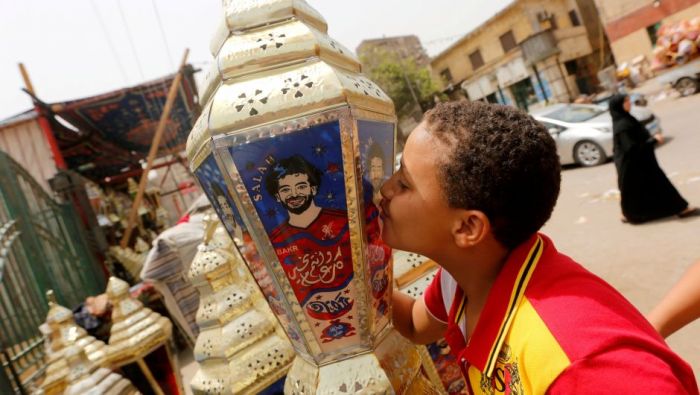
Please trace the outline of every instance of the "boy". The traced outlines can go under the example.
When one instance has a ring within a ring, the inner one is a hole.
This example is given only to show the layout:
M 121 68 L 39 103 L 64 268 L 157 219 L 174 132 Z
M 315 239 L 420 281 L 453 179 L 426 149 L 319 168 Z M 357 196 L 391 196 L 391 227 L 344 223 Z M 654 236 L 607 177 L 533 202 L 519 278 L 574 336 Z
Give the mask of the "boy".
M 646 320 L 617 291 L 567 257 L 557 252 L 551 240 L 537 232 L 550 217 L 560 190 L 560 166 L 554 141 L 543 126 L 515 108 L 480 103 L 455 102 L 437 105 L 411 134 L 403 152 L 401 167 L 382 187 L 383 238 L 389 246 L 422 254 L 439 263 L 442 269 L 419 301 L 395 291 L 393 321 L 401 334 L 417 343 L 428 343 L 444 336 L 458 360 L 471 393 L 539 394 L 544 393 L 610 393 L 699 394 L 691 368 L 671 351 Z

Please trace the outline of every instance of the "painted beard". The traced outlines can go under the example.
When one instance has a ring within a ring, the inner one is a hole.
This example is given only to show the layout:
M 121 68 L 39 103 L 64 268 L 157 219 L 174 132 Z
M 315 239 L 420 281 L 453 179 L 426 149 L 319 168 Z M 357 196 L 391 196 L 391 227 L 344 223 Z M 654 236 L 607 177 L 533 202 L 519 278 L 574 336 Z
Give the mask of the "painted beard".
M 383 178 L 372 178 L 371 177 L 370 182 L 375 193 L 378 193 L 384 181 Z
M 309 208 L 313 200 L 313 195 L 301 195 L 299 196 L 293 196 L 286 199 L 283 203 L 284 207 L 290 212 L 294 214 L 301 214 Z M 291 206 L 289 202 L 301 198 L 305 199 L 301 204 L 295 207 Z

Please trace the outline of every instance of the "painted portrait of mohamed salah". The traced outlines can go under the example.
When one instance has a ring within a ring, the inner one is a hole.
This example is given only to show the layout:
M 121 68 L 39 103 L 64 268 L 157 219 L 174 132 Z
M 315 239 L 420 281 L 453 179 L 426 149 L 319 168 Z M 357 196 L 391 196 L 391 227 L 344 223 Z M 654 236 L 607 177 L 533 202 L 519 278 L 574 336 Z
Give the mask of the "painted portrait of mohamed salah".
M 288 281 L 322 348 L 335 349 L 356 343 L 360 317 L 357 310 L 356 277 L 352 249 L 339 121 L 332 121 L 270 138 L 255 140 L 228 149 L 234 163 Z M 378 187 L 391 174 L 392 166 L 393 140 L 392 129 L 375 131 L 369 126 L 360 143 L 360 165 L 365 218 L 360 226 L 364 226 L 364 259 L 368 260 L 370 272 L 367 277 L 373 300 L 373 316 L 377 326 L 388 322 L 389 293 L 388 266 L 392 251 L 381 242 L 378 211 L 374 201 L 377 197 Z
M 342 162 L 339 122 L 334 121 L 275 137 L 229 148 L 231 155 L 251 199 L 267 233 L 268 237 L 298 301 L 305 313 L 319 342 L 336 348 L 354 342 L 359 319 L 355 303 L 354 276 Z

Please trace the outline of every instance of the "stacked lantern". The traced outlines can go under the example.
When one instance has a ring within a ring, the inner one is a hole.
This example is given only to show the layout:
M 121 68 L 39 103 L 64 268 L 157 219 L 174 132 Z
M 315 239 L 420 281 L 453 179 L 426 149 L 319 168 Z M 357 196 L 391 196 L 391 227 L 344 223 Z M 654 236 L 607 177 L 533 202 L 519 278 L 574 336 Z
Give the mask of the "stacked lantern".
M 197 313 L 197 322 L 201 330 L 194 349 L 195 360 L 199 363 L 199 369 L 192 380 L 191 387 L 195 394 L 257 394 L 285 375 L 294 356 L 294 352 L 287 339 L 244 266 L 243 259 L 235 248 L 231 239 L 217 219 L 205 220 L 207 228 L 204 240 L 190 267 L 189 278 L 200 293 L 200 307 Z
M 66 387 L 70 370 L 65 355 L 69 347 L 74 347 L 85 352 L 89 361 L 97 366 L 106 366 L 106 347 L 104 343 L 87 334 L 85 330 L 75 323 L 72 311 L 62 306 L 57 304 L 53 291 L 48 291 L 49 309 L 46 320 L 47 331 L 48 357 L 45 380 L 42 384 L 42 388 L 47 395 L 63 393 Z
M 125 361 L 133 362 L 134 358 L 144 356 L 154 349 L 162 345 L 170 338 L 172 331 L 172 324 L 168 319 L 143 306 L 143 304 L 129 295 L 129 285 L 124 281 L 115 277 L 110 277 L 107 287 L 107 292 L 109 299 L 113 306 L 112 319 L 108 351 L 110 362 L 121 367 Z
M 166 350 L 169 364 L 178 386 L 180 377 L 176 362 L 171 354 L 168 342 L 172 333 L 172 323 L 166 318 L 146 307 L 139 301 L 130 296 L 128 283 L 115 277 L 111 277 L 108 282 L 106 291 L 112 306 L 112 324 L 107 352 L 110 364 L 114 367 L 119 368 L 132 363 L 137 363 L 152 389 L 158 394 L 166 393 L 156 380 L 144 359 L 148 355 L 162 347 Z
M 187 149 L 192 170 L 230 233 L 239 226 L 244 256 L 257 255 L 263 263 L 259 265 L 245 259 L 272 310 L 282 324 L 297 354 L 284 386 L 286 393 L 437 393 L 421 369 L 421 358 L 418 349 L 391 328 L 391 251 L 381 242 L 375 189 L 393 170 L 396 119 L 392 102 L 381 89 L 360 74 L 360 64 L 348 50 L 329 37 L 325 20 L 303 0 L 224 1 L 225 16 L 210 48 L 216 58 L 202 96 L 203 110 L 190 135 Z
M 140 394 L 132 385 L 130 382 L 118 374 L 91 361 L 86 354 L 84 350 L 75 346 L 66 349 L 65 357 L 69 372 L 68 378 L 69 384 L 63 395 L 135 395 Z
M 124 248 L 118 245 L 109 247 L 109 252 L 126 270 L 133 279 L 139 279 L 142 268 L 148 252 L 148 248 L 143 252 L 139 253 L 128 247 Z M 139 241 L 143 242 L 144 241 L 139 238 Z

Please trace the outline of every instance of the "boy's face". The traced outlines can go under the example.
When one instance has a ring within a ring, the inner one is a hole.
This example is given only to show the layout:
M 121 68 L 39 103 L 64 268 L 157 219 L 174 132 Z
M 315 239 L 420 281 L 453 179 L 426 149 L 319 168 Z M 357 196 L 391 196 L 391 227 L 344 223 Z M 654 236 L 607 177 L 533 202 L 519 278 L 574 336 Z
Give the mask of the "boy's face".
M 435 256 L 434 252 L 439 252 L 445 244 L 451 242 L 450 222 L 453 217 L 453 210 L 449 208 L 439 182 L 439 161 L 449 153 L 447 145 L 439 141 L 427 131 L 425 123 L 421 123 L 409 136 L 403 152 L 400 169 L 388 180 L 384 183 L 381 189 L 382 198 L 381 211 L 383 222 L 382 236 L 385 242 L 394 248 L 414 252 L 428 256 Z

